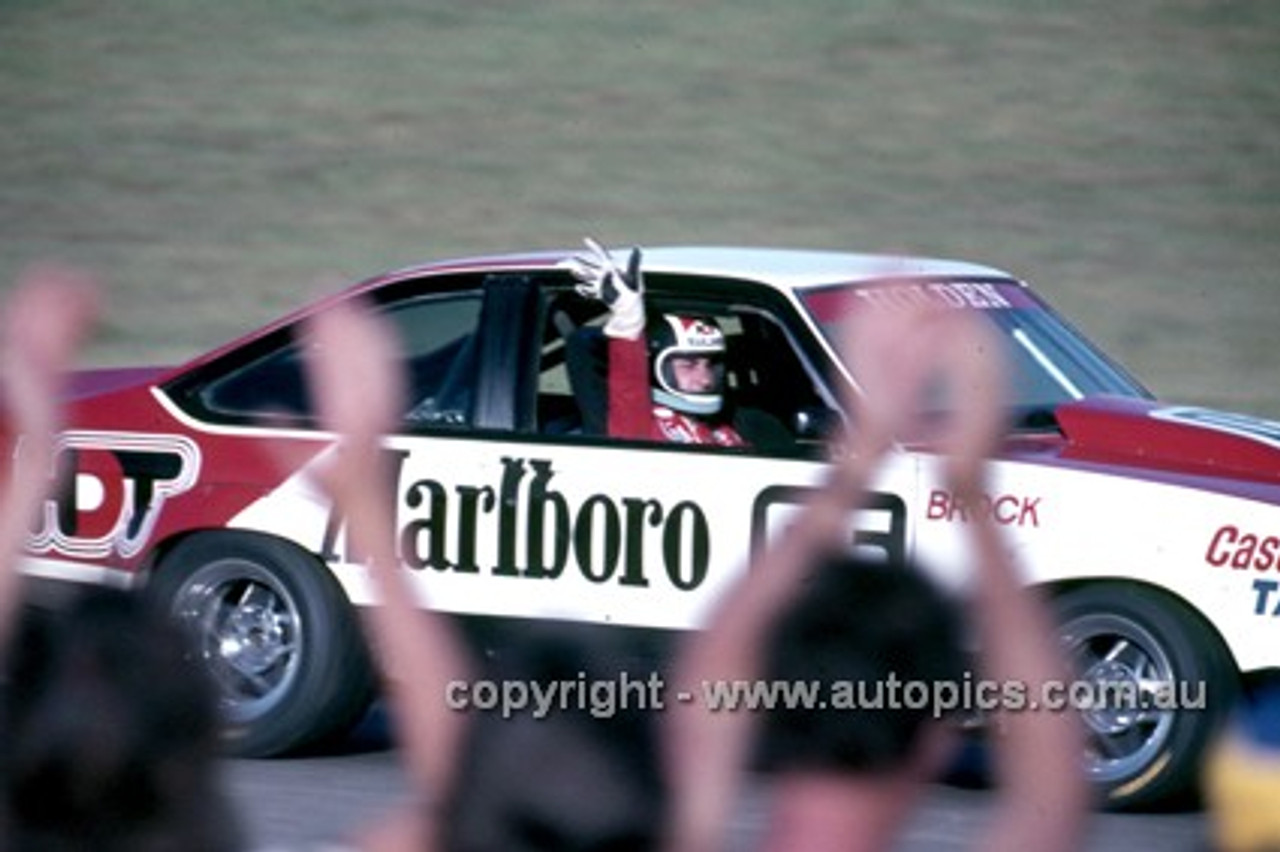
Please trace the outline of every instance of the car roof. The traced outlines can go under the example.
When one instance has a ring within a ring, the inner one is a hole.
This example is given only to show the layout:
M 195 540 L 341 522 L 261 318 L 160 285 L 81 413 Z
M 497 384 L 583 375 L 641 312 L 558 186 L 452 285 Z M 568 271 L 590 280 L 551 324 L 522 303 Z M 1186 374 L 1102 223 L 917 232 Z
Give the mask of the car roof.
M 1010 278 L 1009 274 L 993 267 L 960 261 L 918 256 L 858 253 L 810 249 L 710 246 L 644 246 L 644 270 L 649 273 L 727 278 L 758 282 L 791 294 L 803 289 L 843 284 L 917 277 Z M 250 341 L 288 325 L 335 302 L 391 284 L 420 277 L 453 273 L 551 270 L 564 264 L 584 249 L 553 250 L 483 255 L 416 264 L 382 273 L 289 312 L 277 320 L 171 368 L 164 380 L 210 361 Z M 615 261 L 623 266 L 631 246 L 611 248 Z
M 927 276 L 954 277 L 1010 278 L 1009 273 L 989 266 L 948 259 L 907 255 L 873 254 L 810 249 L 754 248 L 719 246 L 642 246 L 644 271 L 651 273 L 677 274 L 752 280 L 789 290 L 842 283 Z M 395 280 L 442 272 L 484 269 L 551 269 L 566 262 L 581 250 L 562 250 L 517 254 L 496 254 L 410 266 L 366 282 L 360 289 L 373 288 Z M 611 249 L 617 263 L 623 264 L 630 248 L 625 246 Z

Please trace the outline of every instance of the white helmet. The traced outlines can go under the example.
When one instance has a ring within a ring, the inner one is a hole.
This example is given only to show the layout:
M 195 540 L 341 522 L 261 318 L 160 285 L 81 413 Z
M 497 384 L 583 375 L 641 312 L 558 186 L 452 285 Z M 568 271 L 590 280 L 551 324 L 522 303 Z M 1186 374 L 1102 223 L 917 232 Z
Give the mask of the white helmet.
M 719 412 L 723 403 L 722 395 L 726 344 L 723 332 L 712 317 L 696 315 L 663 314 L 651 323 L 647 334 L 653 378 L 652 398 L 655 402 L 678 411 L 700 415 L 711 415 Z M 683 391 L 676 383 L 672 358 L 689 356 L 710 358 L 716 378 L 709 389 L 697 392 Z

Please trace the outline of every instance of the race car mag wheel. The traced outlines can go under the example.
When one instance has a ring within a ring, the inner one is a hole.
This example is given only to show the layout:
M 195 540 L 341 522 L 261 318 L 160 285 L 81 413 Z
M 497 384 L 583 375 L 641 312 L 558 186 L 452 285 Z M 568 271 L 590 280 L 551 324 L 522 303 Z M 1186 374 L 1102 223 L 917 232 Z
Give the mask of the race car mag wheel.
M 231 754 L 264 757 L 295 750 L 344 733 L 357 722 L 372 698 L 373 682 L 371 667 L 355 611 L 323 565 L 310 555 L 282 540 L 242 532 L 209 532 L 184 540 L 161 562 L 150 589 L 194 638 L 195 654 L 212 675 L 220 692 L 226 727 L 225 741 Z
M 1075 588 L 1059 596 L 1056 602 L 1063 642 L 1081 685 L 1092 687 L 1077 694 L 1087 700 L 1077 703 L 1087 734 L 1085 769 L 1108 807 L 1121 810 L 1172 804 L 1194 791 L 1204 749 L 1236 698 L 1239 683 L 1230 656 L 1216 635 L 1193 613 L 1169 595 L 1139 585 L 1107 583 Z

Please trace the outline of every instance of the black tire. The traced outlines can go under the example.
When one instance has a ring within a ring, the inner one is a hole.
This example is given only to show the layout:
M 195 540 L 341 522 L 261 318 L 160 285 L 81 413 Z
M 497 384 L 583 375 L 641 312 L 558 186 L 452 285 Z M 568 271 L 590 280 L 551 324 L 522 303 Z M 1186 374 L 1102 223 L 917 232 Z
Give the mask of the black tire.
M 1063 640 L 1081 681 L 1108 687 L 1136 687 L 1152 707 L 1137 710 L 1119 701 L 1106 706 L 1080 708 L 1087 732 L 1086 770 L 1107 809 L 1132 810 L 1183 804 L 1196 792 L 1204 750 L 1232 707 L 1240 687 L 1233 660 L 1217 636 L 1200 617 L 1170 595 L 1135 584 L 1104 583 L 1075 588 L 1060 595 L 1055 602 Z M 1159 699 L 1159 689 L 1173 690 Z
M 373 671 L 356 612 L 329 571 L 315 557 L 282 540 L 246 532 L 204 532 L 183 541 L 162 560 L 148 590 L 194 636 L 194 653 L 210 672 L 219 690 L 226 723 L 225 744 L 231 754 L 249 757 L 274 756 L 330 740 L 349 731 L 367 710 L 373 694 Z

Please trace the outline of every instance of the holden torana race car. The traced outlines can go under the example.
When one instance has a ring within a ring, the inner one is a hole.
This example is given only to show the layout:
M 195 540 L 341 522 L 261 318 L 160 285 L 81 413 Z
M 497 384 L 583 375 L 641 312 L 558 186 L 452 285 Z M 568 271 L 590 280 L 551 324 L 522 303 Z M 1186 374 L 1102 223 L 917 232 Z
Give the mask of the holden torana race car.
M 992 268 L 960 262 L 810 251 L 656 247 L 645 251 L 646 299 L 652 310 L 694 312 L 717 319 L 727 338 L 726 391 L 737 407 L 759 411 L 786 426 L 770 440 L 742 449 L 615 439 L 603 434 L 596 347 L 605 308 L 575 292 L 571 251 L 497 256 L 416 266 L 376 277 L 176 368 L 92 370 L 77 375 L 58 452 L 59 483 L 31 534 L 24 569 L 35 579 L 142 586 L 195 631 L 204 662 L 220 682 L 233 749 L 243 755 L 277 755 L 347 730 L 373 699 L 372 665 L 359 629 L 358 608 L 374 603 L 368 576 L 347 547 L 344 523 L 311 479 L 332 441 L 315 427 L 302 368 L 301 321 L 337 299 L 362 298 L 398 328 L 412 403 L 398 432 L 384 442 L 396 465 L 399 556 L 432 605 L 470 624 L 516 626 L 524 619 L 565 619 L 665 636 L 696 628 L 760 546 L 820 479 L 830 430 L 851 427 L 836 403 L 852 377 L 836 355 L 837 328 L 848 313 L 869 304 L 927 301 L 983 315 L 1004 338 L 1014 366 L 1010 437 L 993 465 L 989 494 L 977 505 L 963 505 L 945 487 L 937 455 L 928 445 L 897 447 L 883 468 L 868 508 L 850 521 L 850 547 L 913 557 L 959 588 L 965 579 L 963 528 L 981 513 L 1004 528 L 1032 583 L 1051 596 L 1081 682 L 1130 687 L 1147 700 L 1086 706 L 1088 772 L 1113 805 L 1136 806 L 1164 800 L 1193 784 L 1207 739 L 1240 687 L 1280 663 L 1280 423 L 1158 401 L 1015 278 Z

